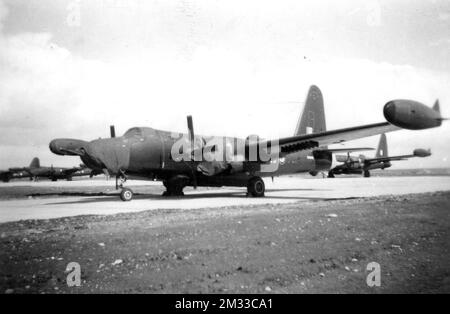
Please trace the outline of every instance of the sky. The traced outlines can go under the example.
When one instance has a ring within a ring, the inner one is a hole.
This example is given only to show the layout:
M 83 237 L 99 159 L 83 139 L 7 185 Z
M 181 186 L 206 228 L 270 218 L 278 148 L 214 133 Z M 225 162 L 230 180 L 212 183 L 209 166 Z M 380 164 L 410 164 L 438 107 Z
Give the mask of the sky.
M 62 137 L 90 140 L 109 136 L 109 124 L 115 124 L 118 135 L 135 126 L 145 126 L 180 132 L 186 132 L 186 115 L 193 115 L 196 134 L 246 137 L 251 133 L 267 139 L 292 135 L 309 86 L 314 84 L 320 87 L 324 96 L 328 130 L 384 121 L 382 108 L 389 100 L 401 98 L 414 99 L 430 106 L 439 98 L 443 115 L 450 117 L 450 0 L 299 1 L 175 0 L 0 0 L 0 169 L 28 165 L 34 156 L 40 157 L 42 165 L 71 166 L 81 163 L 77 157 L 56 156 L 47 149 L 51 139 Z M 450 126 L 448 122 L 440 128 L 422 131 L 400 131 L 387 134 L 390 154 L 406 154 L 417 148 L 431 148 L 432 157 L 395 163 L 395 168 L 450 167 Z M 346 143 L 343 147 L 367 146 L 376 147 L 379 136 Z

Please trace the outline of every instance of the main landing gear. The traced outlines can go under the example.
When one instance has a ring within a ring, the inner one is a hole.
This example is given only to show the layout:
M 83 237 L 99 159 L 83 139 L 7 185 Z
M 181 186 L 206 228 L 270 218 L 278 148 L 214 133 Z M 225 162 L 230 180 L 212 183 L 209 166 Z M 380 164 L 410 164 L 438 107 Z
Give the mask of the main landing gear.
M 331 171 L 329 171 L 328 174 L 328 178 L 335 178 L 335 176 L 333 172 Z
M 259 177 L 256 176 L 251 178 L 248 182 L 247 187 L 247 194 L 248 196 L 257 197 L 263 197 L 264 195 L 265 189 L 265 185 L 263 180 Z
M 367 170 L 365 170 L 363 174 L 364 177 L 370 177 L 370 172 Z
M 189 177 L 185 176 L 177 176 L 173 177 L 163 181 L 163 185 L 166 187 L 166 191 L 164 191 L 162 195 L 165 196 L 182 196 L 184 195 L 183 190 L 185 186 L 189 183 Z

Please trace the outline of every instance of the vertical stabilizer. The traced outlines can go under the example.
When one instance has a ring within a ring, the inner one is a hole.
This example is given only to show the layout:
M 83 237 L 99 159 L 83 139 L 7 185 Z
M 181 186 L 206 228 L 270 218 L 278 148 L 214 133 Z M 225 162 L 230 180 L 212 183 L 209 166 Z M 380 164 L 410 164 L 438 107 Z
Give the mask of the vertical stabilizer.
M 388 155 L 388 151 L 386 135 L 383 133 L 382 135 L 381 133 L 379 144 L 376 152 L 376 156 L 374 157 L 387 157 Z
M 35 157 L 36 158 L 33 158 L 30 164 L 29 168 L 40 168 L 40 163 L 39 158 Z
M 321 132 L 326 131 L 326 127 L 324 107 L 324 103 L 322 94 L 320 90 L 316 85 L 312 85 L 309 89 L 303 111 L 299 118 L 295 131 L 294 136 Z
M 434 104 L 432 108 L 437 112 L 440 113 L 440 107 L 439 100 L 437 99 Z

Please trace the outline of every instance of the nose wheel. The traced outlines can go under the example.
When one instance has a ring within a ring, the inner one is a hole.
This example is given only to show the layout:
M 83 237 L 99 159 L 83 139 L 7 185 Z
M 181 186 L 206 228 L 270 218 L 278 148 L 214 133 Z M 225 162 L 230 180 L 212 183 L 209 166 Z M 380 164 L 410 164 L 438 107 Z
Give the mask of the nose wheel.
M 127 188 L 123 188 L 120 193 L 120 197 L 122 201 L 131 201 L 133 197 L 133 191 L 131 189 Z
M 122 201 L 131 201 L 133 197 L 133 191 L 129 188 L 124 188 L 123 185 L 127 180 L 127 178 L 124 172 L 123 171 L 119 171 L 121 172 L 116 176 L 116 189 L 120 189 L 120 197 Z

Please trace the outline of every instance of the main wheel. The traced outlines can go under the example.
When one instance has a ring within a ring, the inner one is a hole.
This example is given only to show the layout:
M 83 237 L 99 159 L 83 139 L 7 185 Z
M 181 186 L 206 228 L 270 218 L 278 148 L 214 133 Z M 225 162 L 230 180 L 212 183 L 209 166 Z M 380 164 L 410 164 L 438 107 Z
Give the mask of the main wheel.
M 56 182 L 57 180 L 57 178 L 51 178 L 51 181 Z
M 247 187 L 248 195 L 255 197 L 263 197 L 264 195 L 265 189 L 265 185 L 263 180 L 259 177 L 252 177 L 248 182 L 248 183 Z
M 122 201 L 131 201 L 133 197 L 133 193 L 131 189 L 127 188 L 125 188 L 121 190 L 120 197 Z
M 335 176 L 333 172 L 331 171 L 329 171 L 328 174 L 328 178 L 335 178 Z
M 363 177 L 370 177 L 370 172 L 367 170 L 365 170 L 363 175 L 365 176 Z
M 185 176 L 176 176 L 164 181 L 163 180 L 163 184 L 166 188 L 166 192 L 165 190 L 162 195 L 165 196 L 182 196 L 184 195 L 183 191 L 184 187 L 188 184 L 189 178 Z

